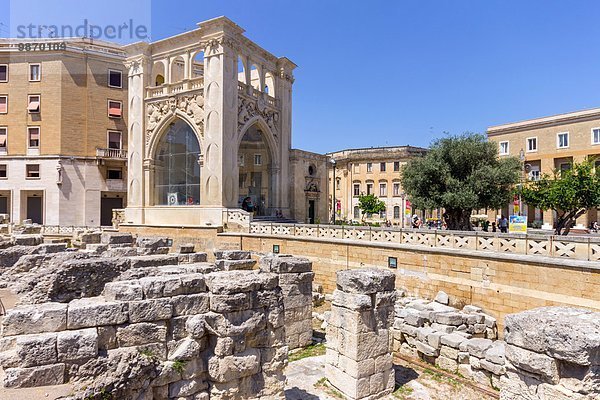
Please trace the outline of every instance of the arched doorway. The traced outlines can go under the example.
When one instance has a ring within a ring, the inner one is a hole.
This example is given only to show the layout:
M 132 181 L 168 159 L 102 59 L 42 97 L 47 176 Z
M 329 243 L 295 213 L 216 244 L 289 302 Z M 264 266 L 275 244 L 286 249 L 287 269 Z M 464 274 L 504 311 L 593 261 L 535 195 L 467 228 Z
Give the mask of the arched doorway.
M 200 145 L 197 137 L 191 126 L 181 119 L 177 119 L 167 127 L 158 143 L 154 158 L 154 204 L 174 206 L 200 205 L 200 167 L 199 163 L 200 151 Z
M 239 182 L 239 194 L 238 203 L 241 209 L 252 212 L 258 216 L 265 216 L 273 214 L 273 202 L 274 198 L 273 193 L 274 182 L 273 163 L 271 152 L 266 140 L 265 135 L 258 124 L 253 124 L 246 131 L 241 141 L 238 152 Z

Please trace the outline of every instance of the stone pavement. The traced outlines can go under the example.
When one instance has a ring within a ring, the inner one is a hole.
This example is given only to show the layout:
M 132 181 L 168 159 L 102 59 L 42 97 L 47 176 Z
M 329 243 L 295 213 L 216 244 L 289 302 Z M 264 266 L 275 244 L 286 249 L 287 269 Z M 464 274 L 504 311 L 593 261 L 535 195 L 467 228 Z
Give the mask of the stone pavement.
M 304 359 L 289 363 L 284 372 L 287 377 L 287 382 L 285 390 L 285 394 L 286 400 L 336 400 L 336 398 L 325 394 L 314 386 L 319 380 L 325 376 L 325 356 L 317 356 L 315 357 L 309 357 Z

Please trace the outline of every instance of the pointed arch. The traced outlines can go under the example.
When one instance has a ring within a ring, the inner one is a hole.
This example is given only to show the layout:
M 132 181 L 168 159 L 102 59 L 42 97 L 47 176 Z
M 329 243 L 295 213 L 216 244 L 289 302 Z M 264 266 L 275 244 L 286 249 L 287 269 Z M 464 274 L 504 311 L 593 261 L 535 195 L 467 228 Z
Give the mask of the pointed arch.
M 197 131 L 196 125 L 190 116 L 178 109 L 174 112 L 170 110 L 166 116 L 162 120 L 155 128 L 152 132 L 147 146 L 146 157 L 149 158 L 153 158 L 155 154 L 158 143 L 167 130 L 167 127 L 178 119 L 184 120 L 190 127 L 195 134 L 200 146 L 201 155 L 205 153 L 204 148 L 204 144 L 202 140 L 201 133 Z
M 267 124 L 264 119 L 260 116 L 256 115 L 256 116 L 250 118 L 244 125 L 240 131 L 237 138 L 237 146 L 238 148 L 247 130 L 255 124 L 259 126 L 264 135 L 272 157 L 276 167 L 279 167 L 280 163 L 279 154 L 279 146 L 272 131 Z

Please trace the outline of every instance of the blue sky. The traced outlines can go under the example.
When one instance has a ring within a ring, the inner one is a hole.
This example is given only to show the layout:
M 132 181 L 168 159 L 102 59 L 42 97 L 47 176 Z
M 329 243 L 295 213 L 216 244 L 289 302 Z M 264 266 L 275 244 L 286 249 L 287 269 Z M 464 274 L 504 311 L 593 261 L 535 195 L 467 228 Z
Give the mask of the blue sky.
M 467 131 L 483 132 L 490 125 L 600 106 L 600 1 L 517 0 L 445 1 L 328 1 L 301 0 L 293 1 L 153 0 L 152 4 L 151 35 L 154 40 L 195 28 L 197 22 L 224 14 L 246 29 L 247 36 L 277 56 L 287 56 L 299 66 L 295 73 L 293 121 L 293 146 L 311 151 L 326 152 L 344 148 L 407 144 L 425 146 L 445 132 L 456 133 Z M 59 7 L 62 17 L 82 17 L 73 8 L 58 6 L 65 2 L 45 0 L 45 7 Z M 0 21 L 8 25 L 6 14 L 0 7 Z M 105 10 L 110 0 L 99 2 Z

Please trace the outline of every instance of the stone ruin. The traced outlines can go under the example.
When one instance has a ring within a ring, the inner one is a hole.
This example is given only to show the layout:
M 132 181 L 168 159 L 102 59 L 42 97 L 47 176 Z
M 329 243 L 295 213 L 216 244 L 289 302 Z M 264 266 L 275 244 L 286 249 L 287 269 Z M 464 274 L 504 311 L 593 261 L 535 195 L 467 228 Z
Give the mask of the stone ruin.
M 394 339 L 393 346 L 395 351 L 410 358 L 418 358 L 445 370 L 460 374 L 481 384 L 496 388 L 500 387 L 500 379 L 506 372 L 504 364 L 504 341 L 498 341 L 498 331 L 495 318 L 484 313 L 481 308 L 470 305 L 464 306 L 462 310 L 449 306 L 447 294 L 440 292 L 434 301 L 407 297 L 399 297 L 395 307 L 395 319 L 392 331 Z
M 362 269 L 337 272 L 336 281 L 337 289 L 334 291 L 331 312 L 326 330 L 326 377 L 335 388 L 351 399 L 375 399 L 392 393 L 395 386 L 395 377 L 392 354 L 392 335 L 390 329 L 393 323 L 395 297 L 395 276 L 392 272 L 381 269 Z
M 505 322 L 506 360 L 506 376 L 502 379 L 500 395 L 501 400 L 518 400 L 522 399 L 541 400 L 595 400 L 600 398 L 600 313 L 587 310 L 562 307 L 544 307 L 506 316 Z
M 101 399 L 101 393 L 109 393 L 116 399 L 179 399 L 282 398 L 285 381 L 283 369 L 287 363 L 288 342 L 298 344 L 311 341 L 312 329 L 310 323 L 312 296 L 312 264 L 306 259 L 288 256 L 271 256 L 256 269 L 250 253 L 242 251 L 216 251 L 216 263 L 208 263 L 206 253 L 196 253 L 192 245 L 180 246 L 178 253 L 168 253 L 167 238 L 135 238 L 127 234 L 102 234 L 93 232 L 78 234 L 73 244 L 80 250 L 69 250 L 65 244 L 47 245 L 33 240 L 28 247 L 15 244 L 0 251 L 2 281 L 21 294 L 20 305 L 8 311 L 3 320 L 0 338 L 0 363 L 5 373 L 4 386 L 12 388 L 74 383 L 77 393 L 72 399 Z M 6 254 L 13 254 L 9 261 L 2 256 Z M 285 308 L 286 296 L 290 309 Z
M 3 236 L 0 241 L 0 285 L 19 292 L 21 302 L 4 316 L 0 338 L 0 359 L 6 387 L 25 387 L 72 382 L 76 388 L 71 400 L 102 399 L 109 392 L 113 398 L 143 400 L 183 399 L 283 398 L 288 351 L 312 343 L 312 301 L 329 297 L 332 311 L 325 313 L 326 341 L 326 375 L 331 385 L 351 399 L 375 399 L 389 394 L 394 389 L 393 351 L 401 357 L 416 358 L 482 384 L 500 389 L 501 400 L 600 399 L 600 313 L 559 307 L 542 308 L 508 316 L 505 323 L 504 341 L 500 340 L 496 320 L 476 306 L 450 307 L 447 295 L 440 292 L 434 301 L 406 297 L 394 287 L 394 273 L 384 269 L 364 269 L 338 272 L 336 292 L 324 296 L 313 282 L 312 264 L 307 259 L 282 255 L 255 257 L 246 251 L 216 251 L 214 264 L 207 262 L 207 253 L 196 252 L 193 245 L 181 245 L 177 252 L 170 252 L 167 238 L 138 238 L 122 233 L 77 232 L 70 247 L 63 243 L 44 243 L 40 235 Z

